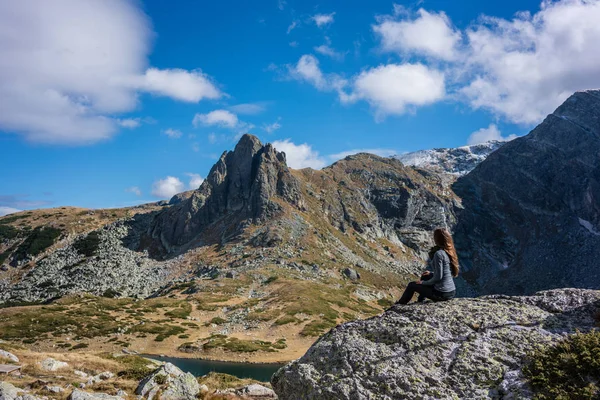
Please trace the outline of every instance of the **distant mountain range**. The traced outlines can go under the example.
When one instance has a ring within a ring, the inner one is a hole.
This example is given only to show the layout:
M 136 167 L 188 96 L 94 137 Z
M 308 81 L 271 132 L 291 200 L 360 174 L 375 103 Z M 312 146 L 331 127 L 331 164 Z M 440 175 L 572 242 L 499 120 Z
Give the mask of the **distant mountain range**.
M 0 271 L 0 301 L 38 301 L 81 291 L 143 296 L 158 293 L 176 282 L 191 282 L 207 273 L 218 280 L 226 276 L 247 276 L 249 288 L 259 275 L 278 273 L 293 281 L 309 279 L 322 284 L 335 282 L 346 292 L 348 279 L 362 277 L 347 295 L 353 299 L 393 300 L 395 287 L 420 271 L 431 240 L 431 230 L 442 225 L 454 230 L 462 262 L 465 293 L 525 293 L 562 286 L 600 287 L 600 276 L 594 272 L 600 252 L 600 98 L 599 91 L 576 92 L 529 135 L 507 142 L 493 142 L 453 149 L 425 150 L 388 159 L 368 154 L 352 155 L 322 170 L 294 170 L 287 167 L 285 154 L 249 135 L 244 135 L 233 151 L 224 153 L 199 189 L 145 209 L 126 209 L 115 212 L 96 211 L 107 218 L 81 225 L 92 216 L 70 217 L 68 211 L 41 222 L 30 212 L 0 218 L 0 253 L 4 271 Z
M 428 150 L 423 150 L 394 156 L 405 165 L 410 166 L 430 169 L 439 172 L 447 173 L 459 176 L 467 174 L 483 161 L 493 152 L 502 146 L 507 142 L 501 141 L 490 141 L 485 143 L 454 148 L 439 148 Z

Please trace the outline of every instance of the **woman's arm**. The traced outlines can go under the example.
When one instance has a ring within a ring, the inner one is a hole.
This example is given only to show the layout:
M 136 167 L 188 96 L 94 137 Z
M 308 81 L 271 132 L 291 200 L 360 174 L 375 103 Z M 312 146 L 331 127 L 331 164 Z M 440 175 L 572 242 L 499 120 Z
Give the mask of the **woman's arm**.
M 440 281 L 441 281 L 443 272 L 443 259 L 437 252 L 433 258 L 432 267 L 433 265 L 433 277 L 430 279 L 422 281 L 421 282 L 422 285 L 430 286 Z

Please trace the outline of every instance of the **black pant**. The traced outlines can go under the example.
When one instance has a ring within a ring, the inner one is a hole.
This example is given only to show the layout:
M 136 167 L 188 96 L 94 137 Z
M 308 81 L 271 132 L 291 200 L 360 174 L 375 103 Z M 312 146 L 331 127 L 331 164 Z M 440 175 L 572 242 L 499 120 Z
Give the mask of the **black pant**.
M 447 292 L 441 292 L 437 290 L 432 286 L 422 285 L 415 282 L 410 282 L 404 292 L 402 296 L 395 304 L 407 304 L 412 298 L 415 293 L 419 293 L 418 301 L 424 301 L 425 298 L 429 298 L 435 302 L 448 300 L 452 299 L 455 295 L 455 291 Z M 432 278 L 433 274 L 421 275 L 421 280 L 428 280 Z

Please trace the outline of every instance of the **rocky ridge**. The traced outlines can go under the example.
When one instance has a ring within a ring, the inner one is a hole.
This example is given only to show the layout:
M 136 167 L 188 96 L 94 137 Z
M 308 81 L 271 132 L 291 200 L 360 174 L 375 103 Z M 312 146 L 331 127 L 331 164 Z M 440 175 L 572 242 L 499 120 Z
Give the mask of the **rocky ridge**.
M 29 270 L 17 284 L 4 281 L 4 288 L 0 285 L 0 304 L 4 301 L 35 302 L 82 292 L 100 295 L 139 297 L 146 297 L 158 290 L 168 279 L 170 270 L 163 264 L 149 258 L 143 253 L 133 251 L 123 246 L 121 241 L 128 235 L 129 229 L 124 222 L 116 222 L 99 230 L 97 248 L 92 256 L 82 254 L 74 244 L 80 239 L 85 239 L 88 235 L 80 235 L 67 245 L 53 252 L 37 263 L 35 267 Z
M 501 141 L 489 141 L 484 143 L 453 148 L 439 148 L 417 151 L 394 156 L 404 164 L 408 166 L 428 169 L 433 171 L 460 176 L 467 174 L 488 157 L 493 152 L 503 146 L 507 142 Z
M 455 238 L 464 271 L 463 276 L 478 293 L 529 294 L 539 290 L 563 287 L 598 288 L 600 284 L 597 262 L 600 256 L 600 131 L 600 90 L 576 92 L 529 134 L 509 142 L 493 153 L 470 173 L 460 179 L 451 187 L 462 200 L 462 209 L 458 210 Z
M 595 315 L 600 309 L 600 291 L 573 289 L 563 289 L 541 292 L 529 297 L 490 296 L 468 299 L 457 299 L 442 303 L 395 305 L 378 317 L 342 324 L 320 338 L 303 357 L 279 370 L 272 378 L 272 385 L 280 399 L 458 399 L 530 399 L 532 395 L 521 375 L 521 368 L 525 362 L 527 354 L 540 345 L 552 343 L 577 330 L 585 332 L 595 328 Z

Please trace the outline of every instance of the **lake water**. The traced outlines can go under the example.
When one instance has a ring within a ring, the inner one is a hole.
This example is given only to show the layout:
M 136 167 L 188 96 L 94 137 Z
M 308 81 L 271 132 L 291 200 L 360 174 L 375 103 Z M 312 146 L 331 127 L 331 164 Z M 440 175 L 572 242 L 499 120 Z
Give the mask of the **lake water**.
M 272 375 L 285 364 L 266 364 L 244 363 L 229 362 L 182 358 L 151 356 L 146 355 L 146 357 L 156 360 L 166 362 L 170 362 L 184 371 L 192 373 L 195 376 L 202 376 L 212 372 L 224 373 L 241 378 L 249 378 L 263 382 L 269 382 Z

